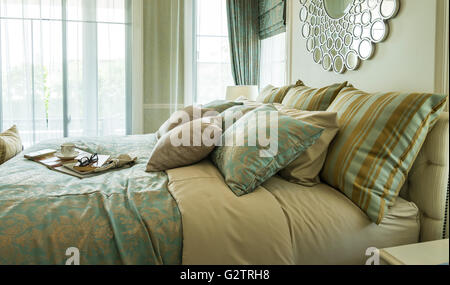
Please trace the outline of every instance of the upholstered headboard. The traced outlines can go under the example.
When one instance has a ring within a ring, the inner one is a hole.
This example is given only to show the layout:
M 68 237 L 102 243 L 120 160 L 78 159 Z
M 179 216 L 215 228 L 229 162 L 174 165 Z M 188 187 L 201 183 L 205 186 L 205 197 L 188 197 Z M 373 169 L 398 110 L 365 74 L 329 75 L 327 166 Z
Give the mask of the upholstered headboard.
M 420 241 L 427 241 L 448 238 L 448 217 L 449 213 L 448 200 L 449 164 L 449 113 L 445 112 L 440 117 L 438 121 L 429 134 L 411 170 L 407 181 L 401 193 L 402 197 L 413 202 L 419 207 L 421 214 L 421 226 Z

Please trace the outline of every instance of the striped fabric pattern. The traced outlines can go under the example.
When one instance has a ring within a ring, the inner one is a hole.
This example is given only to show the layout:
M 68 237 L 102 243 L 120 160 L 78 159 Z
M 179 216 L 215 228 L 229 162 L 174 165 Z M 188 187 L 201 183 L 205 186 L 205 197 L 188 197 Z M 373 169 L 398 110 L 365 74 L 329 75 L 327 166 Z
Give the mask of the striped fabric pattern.
M 385 93 L 369 94 L 352 87 L 348 87 L 343 89 L 328 109 L 331 112 L 337 112 L 340 128 L 338 135 L 330 146 L 321 177 L 323 181 L 340 190 L 366 213 L 373 222 L 380 224 L 389 206 L 393 205 L 422 146 L 429 131 L 436 122 L 445 105 L 446 99 L 445 95 L 419 93 Z
M 292 88 L 305 85 L 301 82 L 303 81 L 299 80 L 294 85 L 290 85 L 281 87 L 278 88 L 271 85 L 266 86 L 260 93 L 256 101 L 262 103 L 281 103 L 284 99 L 287 94 Z
M 318 89 L 305 86 L 298 86 L 289 90 L 289 91 L 281 103 L 287 107 L 294 108 L 299 110 L 308 111 L 326 111 L 331 104 L 342 89 L 347 86 L 347 82 L 336 84 Z
M 0 133 L 0 165 L 12 158 L 22 151 L 22 143 L 16 126 L 14 125 L 9 129 L 2 133 Z

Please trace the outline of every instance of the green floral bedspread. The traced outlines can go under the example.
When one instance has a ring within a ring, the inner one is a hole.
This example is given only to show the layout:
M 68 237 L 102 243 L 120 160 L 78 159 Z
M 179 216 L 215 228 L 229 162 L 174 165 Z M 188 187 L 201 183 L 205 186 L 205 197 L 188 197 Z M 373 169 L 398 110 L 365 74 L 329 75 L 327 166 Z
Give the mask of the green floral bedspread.
M 0 166 L 0 264 L 65 264 L 71 255 L 66 256 L 66 250 L 71 247 L 79 248 L 81 264 L 181 264 L 182 248 L 182 236 L 181 215 L 175 201 L 168 190 L 168 179 L 165 173 L 145 173 L 145 166 L 156 141 L 154 135 L 143 136 L 110 137 L 87 139 L 54 140 L 39 144 L 25 151 L 25 153 L 47 148 L 57 149 L 61 143 L 69 141 L 92 152 L 112 155 L 127 154 L 138 157 L 138 163 L 131 168 L 107 173 L 96 177 L 81 180 L 77 178 L 49 170 L 44 166 L 24 159 L 22 154 Z

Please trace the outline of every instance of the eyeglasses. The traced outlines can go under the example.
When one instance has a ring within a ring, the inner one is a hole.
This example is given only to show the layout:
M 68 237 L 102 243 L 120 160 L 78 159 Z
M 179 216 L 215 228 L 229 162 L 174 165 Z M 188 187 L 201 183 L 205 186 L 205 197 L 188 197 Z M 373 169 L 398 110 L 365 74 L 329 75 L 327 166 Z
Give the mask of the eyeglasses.
M 81 167 L 85 167 L 97 162 L 98 162 L 98 154 L 96 153 L 92 155 L 90 156 L 92 157 L 84 157 L 78 160 L 80 168 Z

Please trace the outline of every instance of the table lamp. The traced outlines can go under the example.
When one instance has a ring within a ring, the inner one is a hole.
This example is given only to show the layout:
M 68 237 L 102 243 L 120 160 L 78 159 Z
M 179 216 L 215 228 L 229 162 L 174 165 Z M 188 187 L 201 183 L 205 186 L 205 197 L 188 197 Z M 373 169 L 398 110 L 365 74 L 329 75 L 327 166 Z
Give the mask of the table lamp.
M 233 101 L 238 99 L 242 99 L 244 97 L 248 99 L 253 101 L 257 99 L 258 93 L 258 86 L 254 85 L 242 85 L 240 86 L 231 86 L 227 87 L 226 98 L 228 100 Z

